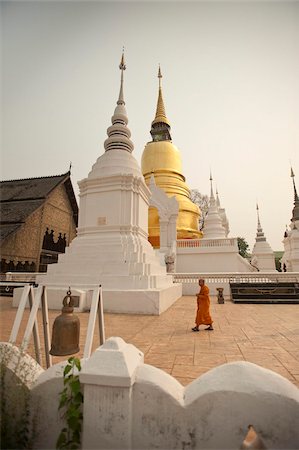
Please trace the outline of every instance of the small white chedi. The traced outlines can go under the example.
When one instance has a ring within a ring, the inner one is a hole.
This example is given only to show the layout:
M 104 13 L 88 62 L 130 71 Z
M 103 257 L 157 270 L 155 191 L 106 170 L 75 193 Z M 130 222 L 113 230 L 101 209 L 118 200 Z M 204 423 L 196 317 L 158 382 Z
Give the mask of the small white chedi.
M 252 272 L 256 270 L 248 261 L 239 254 L 237 238 L 232 238 L 228 236 L 229 230 L 229 223 L 224 208 L 221 208 L 219 197 L 217 191 L 217 199 L 215 199 L 212 181 L 213 183 L 212 174 L 210 177 L 211 189 L 209 207 L 204 223 L 203 234 L 203 238 L 199 240 L 177 240 L 177 247 L 176 271 L 180 273 L 190 273 L 195 272 L 204 274 L 210 272 L 214 273 L 225 272 Z M 184 287 L 183 291 L 184 295 L 190 295 L 195 294 L 196 284 Z
M 148 210 L 151 193 L 145 182 L 139 166 L 132 154 L 134 146 L 130 139 L 131 133 L 127 126 L 128 121 L 123 92 L 123 73 L 126 68 L 123 54 L 120 65 L 121 81 L 119 96 L 112 120 L 112 124 L 107 130 L 108 137 L 104 143 L 105 151 L 96 161 L 87 177 L 79 182 L 80 194 L 79 223 L 76 236 L 64 254 L 60 255 L 57 264 L 48 265 L 48 273 L 37 281 L 49 287 L 69 286 L 76 289 L 86 289 L 90 286 L 101 284 L 103 288 L 104 307 L 105 311 L 151 314 L 160 314 L 181 296 L 181 285 L 173 283 L 173 276 L 167 275 L 164 263 L 148 241 Z M 50 294 L 49 303 L 51 308 Z
M 257 228 L 256 241 L 254 245 L 252 253 L 251 264 L 255 267 L 261 272 L 276 272 L 275 262 L 275 258 L 274 253 L 271 247 L 267 241 L 261 226 L 259 214 L 259 208 L 257 204 Z

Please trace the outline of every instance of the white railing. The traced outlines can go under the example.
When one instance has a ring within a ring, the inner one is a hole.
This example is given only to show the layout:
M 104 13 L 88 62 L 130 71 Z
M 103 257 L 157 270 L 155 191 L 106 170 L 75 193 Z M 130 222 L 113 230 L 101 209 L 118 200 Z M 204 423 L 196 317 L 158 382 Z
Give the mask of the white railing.
M 201 245 L 201 240 L 199 239 L 195 239 L 189 240 L 186 239 L 182 240 L 177 240 L 177 248 L 189 248 L 200 247 Z
M 260 282 L 299 282 L 299 272 L 255 272 L 211 272 L 204 273 L 177 273 L 171 274 L 174 278 L 174 283 L 198 283 L 198 278 L 204 278 L 207 283 L 215 284 L 216 283 L 245 282 L 249 283 Z M 16 282 L 35 282 L 37 276 L 42 275 L 46 275 L 46 273 L 29 272 L 9 272 L 1 275 L 1 281 L 3 282 L 7 281 Z
M 177 248 L 187 248 L 206 247 L 218 247 L 231 246 L 235 246 L 236 244 L 237 239 L 235 238 L 226 238 L 222 239 L 194 239 L 186 240 L 188 239 L 177 240 Z
M 46 275 L 46 272 L 38 273 L 40 272 L 7 272 L 3 274 L 1 274 L 0 280 L 6 282 L 4 281 L 17 282 L 35 282 L 37 276 L 42 275 Z
M 218 272 L 220 273 L 213 272 L 202 273 L 176 273 L 172 274 L 175 283 L 182 283 L 182 295 L 195 295 L 198 290 L 198 278 L 204 278 L 206 283 L 209 287 L 211 295 L 216 295 L 218 286 L 224 288 L 224 295 L 230 295 L 230 283 L 241 283 L 239 282 L 249 283 L 262 282 L 260 283 L 281 282 L 299 282 L 299 272 L 269 272 L 265 273 L 257 272 Z M 11 272 L 6 274 L 7 278 L 0 281 L 20 282 L 24 281 L 29 282 L 35 282 L 37 275 L 45 275 L 45 273 L 33 273 Z
M 224 293 L 229 294 L 230 290 L 229 283 L 238 283 L 242 282 L 247 283 L 254 283 L 259 282 L 263 283 L 278 282 L 299 282 L 299 272 L 266 272 L 268 273 L 255 272 L 237 273 L 224 272 L 220 273 L 177 273 L 173 274 L 175 284 L 176 283 L 182 283 L 183 288 L 182 295 L 194 295 L 198 290 L 198 282 L 199 278 L 204 278 L 207 285 L 209 286 L 211 295 L 217 295 L 216 287 L 220 287 L 224 288 Z
M 263 273 L 259 272 L 233 273 L 226 272 L 228 273 L 177 273 L 173 274 L 174 278 L 174 282 L 179 283 L 198 283 L 198 278 L 204 278 L 206 281 L 206 283 L 233 283 L 244 282 L 249 283 L 262 282 L 266 283 L 269 282 L 299 282 L 299 272 L 275 272 Z

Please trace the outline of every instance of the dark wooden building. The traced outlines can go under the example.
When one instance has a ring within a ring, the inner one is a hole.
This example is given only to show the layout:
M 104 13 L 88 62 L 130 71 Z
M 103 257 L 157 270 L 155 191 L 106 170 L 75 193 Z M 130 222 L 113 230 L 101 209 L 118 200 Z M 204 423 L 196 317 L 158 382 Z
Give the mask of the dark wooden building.
M 26 272 L 39 272 L 46 271 L 47 264 L 57 261 L 59 253 L 64 253 L 66 247 L 76 235 L 76 228 L 78 224 L 78 207 L 70 177 L 70 172 L 61 175 L 17 180 L 0 181 L 0 205 L 1 209 L 0 228 L 1 274 L 9 271 Z

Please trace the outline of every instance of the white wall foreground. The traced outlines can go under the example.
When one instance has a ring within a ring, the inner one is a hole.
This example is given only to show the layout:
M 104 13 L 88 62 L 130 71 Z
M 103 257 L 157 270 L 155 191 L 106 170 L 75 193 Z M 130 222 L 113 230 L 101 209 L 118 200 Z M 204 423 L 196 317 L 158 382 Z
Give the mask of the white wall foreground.
M 82 370 L 80 380 L 84 390 L 82 449 L 188 449 L 239 449 L 247 433 L 248 426 L 252 424 L 267 449 L 298 449 L 299 435 L 299 390 L 288 380 L 273 372 L 248 362 L 236 362 L 222 365 L 209 371 L 190 384 L 184 387 L 171 376 L 159 369 L 143 363 L 143 354 L 135 346 L 125 343 L 120 337 L 113 337 L 95 351 L 88 360 L 82 361 Z M 39 374 L 35 372 L 33 387 L 29 386 L 31 393 L 31 403 L 38 411 L 38 424 L 34 448 L 54 449 L 57 437 L 63 425 L 58 413 L 58 394 L 62 389 L 62 372 L 64 363 L 60 363 Z M 15 347 L 11 347 L 17 356 L 19 350 Z M 1 343 L 0 349 L 10 345 Z

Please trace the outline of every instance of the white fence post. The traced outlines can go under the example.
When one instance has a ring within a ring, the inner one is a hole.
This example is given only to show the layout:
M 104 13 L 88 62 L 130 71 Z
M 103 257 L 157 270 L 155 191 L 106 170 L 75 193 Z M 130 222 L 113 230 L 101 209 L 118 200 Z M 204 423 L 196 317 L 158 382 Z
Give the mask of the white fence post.
M 106 343 L 97 349 L 88 360 L 84 364 L 80 376 L 80 380 L 84 385 L 84 427 L 82 444 L 82 448 L 87 449 L 121 449 L 123 450 L 131 448 L 132 412 L 132 390 L 135 379 L 135 373 L 140 364 L 143 364 L 143 354 L 135 346 L 125 343 L 120 337 L 115 337 L 106 341 Z

